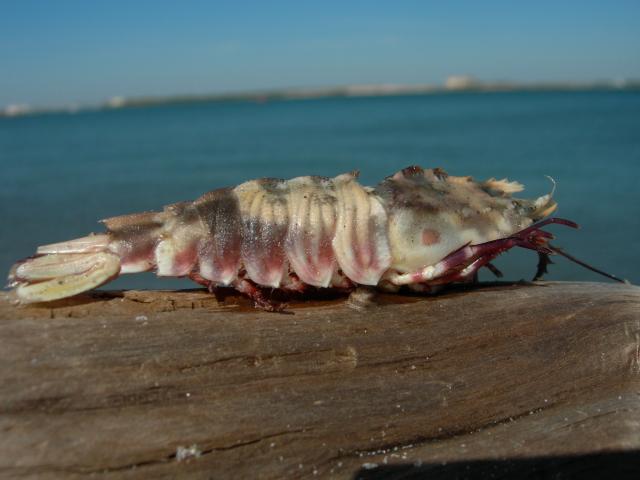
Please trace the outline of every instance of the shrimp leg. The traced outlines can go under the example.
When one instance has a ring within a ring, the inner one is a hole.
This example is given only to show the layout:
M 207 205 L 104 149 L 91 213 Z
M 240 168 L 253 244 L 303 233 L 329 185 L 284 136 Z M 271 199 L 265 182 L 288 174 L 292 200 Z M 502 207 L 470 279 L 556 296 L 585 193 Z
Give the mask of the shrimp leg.
M 394 285 L 406 285 L 418 283 L 424 283 L 435 285 L 449 283 L 466 279 L 499 255 L 516 246 L 537 251 L 544 254 L 551 254 L 555 251 L 547 247 L 548 240 L 553 238 L 553 235 L 540 229 L 541 227 L 551 223 L 557 223 L 575 228 L 579 226 L 568 220 L 557 218 L 551 218 L 533 225 L 519 232 L 512 236 L 475 245 L 467 244 L 447 256 L 442 260 L 434 265 L 429 265 L 417 271 L 403 274 L 398 273 L 390 275 L 387 279 Z

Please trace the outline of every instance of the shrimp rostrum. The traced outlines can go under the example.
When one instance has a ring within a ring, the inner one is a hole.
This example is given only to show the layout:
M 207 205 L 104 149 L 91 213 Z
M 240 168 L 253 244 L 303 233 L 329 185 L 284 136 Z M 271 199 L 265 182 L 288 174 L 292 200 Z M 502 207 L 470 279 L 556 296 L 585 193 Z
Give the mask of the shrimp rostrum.
M 39 247 L 35 256 L 16 263 L 9 274 L 9 285 L 20 303 L 45 302 L 68 297 L 98 287 L 124 273 L 155 271 L 158 276 L 188 277 L 212 290 L 231 287 L 252 298 L 257 306 L 271 310 L 279 308 L 269 297 L 274 288 L 284 292 L 302 292 L 327 288 L 350 291 L 363 284 L 393 291 L 403 286 L 427 292 L 447 284 L 471 281 L 482 266 L 499 273 L 490 262 L 497 256 L 515 246 L 533 250 L 540 255 L 538 274 L 545 270 L 547 256 L 556 252 L 578 261 L 549 243 L 552 235 L 541 228 L 552 223 L 578 227 L 573 221 L 547 217 L 557 208 L 551 193 L 530 201 L 511 196 L 524 188 L 519 183 L 493 179 L 478 183 L 470 177 L 452 177 L 440 169 L 424 169 L 413 166 L 397 172 L 373 188 L 358 184 L 356 171 L 331 178 L 310 176 L 284 180 L 268 178 L 250 181 L 235 187 L 210 191 L 194 201 L 171 204 L 159 212 L 136 213 L 103 220 L 106 232 Z

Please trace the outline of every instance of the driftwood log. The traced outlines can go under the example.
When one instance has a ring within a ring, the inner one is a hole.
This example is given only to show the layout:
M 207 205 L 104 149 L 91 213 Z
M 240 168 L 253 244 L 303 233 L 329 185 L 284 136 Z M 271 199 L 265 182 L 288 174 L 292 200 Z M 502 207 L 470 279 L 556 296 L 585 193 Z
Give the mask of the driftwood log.
M 578 472 L 604 465 L 607 472 L 637 472 L 640 449 L 640 289 L 632 286 L 594 283 L 486 284 L 430 297 L 381 295 L 372 307 L 354 308 L 342 298 L 291 303 L 285 315 L 254 310 L 242 299 L 234 296 L 220 302 L 204 291 L 163 292 L 159 291 L 96 292 L 47 306 L 13 307 L 6 295 L 0 300 L 0 476 L 11 478 L 172 478 L 183 475 L 198 478 L 393 478 L 466 476 L 471 472 L 527 474 L 531 477 L 560 468 Z

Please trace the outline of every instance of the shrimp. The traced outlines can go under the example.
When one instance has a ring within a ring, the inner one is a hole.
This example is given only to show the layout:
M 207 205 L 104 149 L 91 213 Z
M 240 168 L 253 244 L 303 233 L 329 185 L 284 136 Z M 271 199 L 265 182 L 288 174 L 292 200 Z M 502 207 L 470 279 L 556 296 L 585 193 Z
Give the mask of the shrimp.
M 615 280 L 621 280 L 589 266 L 548 243 L 553 236 L 541 228 L 552 223 L 578 228 L 573 221 L 547 217 L 557 208 L 552 193 L 530 200 L 512 197 L 524 187 L 507 179 L 477 182 L 471 177 L 453 177 L 440 168 L 426 169 L 412 165 L 388 177 L 374 188 L 359 185 L 356 171 L 331 178 L 308 176 L 285 180 L 266 178 L 208 192 L 195 201 L 172 204 L 159 211 L 138 213 L 101 220 L 107 231 L 68 241 L 38 247 L 36 255 L 16 263 L 9 273 L 9 285 L 19 303 L 50 302 L 99 287 L 121 274 L 154 271 L 160 277 L 188 277 L 214 292 L 222 288 L 232 288 L 251 298 L 257 307 L 274 311 L 283 308 L 269 298 L 270 291 L 307 292 L 316 289 L 353 290 L 362 285 L 395 292 L 402 287 L 428 292 L 448 284 L 472 281 L 482 266 L 500 275 L 491 260 L 515 246 L 539 252 L 538 278 L 545 272 L 549 254 L 561 254 Z

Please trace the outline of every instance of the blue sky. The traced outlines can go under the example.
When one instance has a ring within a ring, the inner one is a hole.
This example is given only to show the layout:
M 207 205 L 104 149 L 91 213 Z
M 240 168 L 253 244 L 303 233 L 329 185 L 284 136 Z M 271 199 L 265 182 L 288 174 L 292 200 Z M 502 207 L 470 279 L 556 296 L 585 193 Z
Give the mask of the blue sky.
M 468 73 L 485 80 L 544 81 L 588 81 L 600 79 L 640 78 L 640 1 L 589 1 L 400 1 L 389 2 L 329 1 L 162 1 L 0 0 L 0 106 L 18 102 L 42 106 L 98 102 L 115 95 L 134 96 L 224 92 L 267 88 L 321 86 L 356 83 L 442 83 L 448 75 Z

